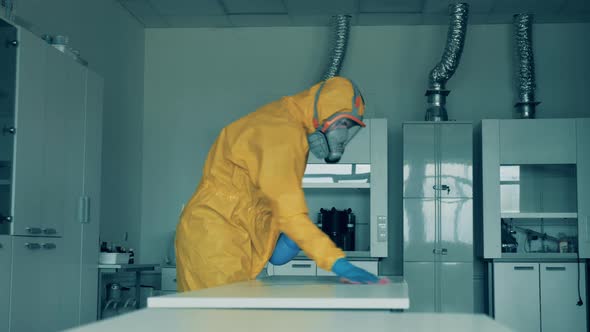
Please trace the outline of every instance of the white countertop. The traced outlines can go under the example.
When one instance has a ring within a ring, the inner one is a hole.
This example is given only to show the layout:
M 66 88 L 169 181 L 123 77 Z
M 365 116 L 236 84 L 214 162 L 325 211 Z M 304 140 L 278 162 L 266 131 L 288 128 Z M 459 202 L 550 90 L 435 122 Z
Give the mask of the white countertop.
M 363 285 L 343 284 L 335 277 L 280 277 L 275 276 L 261 279 L 237 283 L 219 287 L 158 297 L 148 298 L 148 308 L 196 308 L 207 309 L 211 308 L 244 309 L 355 309 L 376 310 L 409 309 L 408 285 L 401 277 L 393 278 L 391 283 L 384 285 Z
M 384 331 L 399 332 L 403 331 L 422 332 L 443 331 L 456 332 L 501 332 L 510 330 L 484 315 L 456 314 L 428 314 L 363 311 L 301 310 L 240 310 L 200 309 L 145 309 L 133 313 L 78 328 L 70 331 L 91 332 L 139 331 L 143 332 L 160 331 L 190 332 L 197 331 L 218 331 L 295 332 L 310 331 L 333 332 L 363 332 Z
M 143 271 L 154 270 L 160 265 L 158 264 L 100 264 L 99 263 L 98 268 L 102 270 L 114 270 L 135 271 Z

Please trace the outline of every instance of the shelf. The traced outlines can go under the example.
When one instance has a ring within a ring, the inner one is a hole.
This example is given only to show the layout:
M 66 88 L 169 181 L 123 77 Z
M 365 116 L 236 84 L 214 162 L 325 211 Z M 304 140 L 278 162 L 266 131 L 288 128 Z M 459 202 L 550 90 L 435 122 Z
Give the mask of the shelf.
M 305 190 L 306 188 L 313 189 L 366 189 L 370 188 L 370 183 L 356 183 L 352 182 L 348 183 L 344 182 L 346 183 L 303 183 L 302 186 Z
M 98 267 L 99 270 L 115 270 L 120 272 L 143 271 L 148 271 L 155 270 L 158 266 L 159 268 L 159 264 L 99 264 Z
M 10 185 L 11 183 L 11 181 L 9 180 L 0 180 L 0 185 Z
M 573 260 L 577 259 L 577 253 L 543 253 L 539 252 L 537 253 L 502 253 L 501 259 L 494 259 L 498 261 L 504 260 L 509 261 L 550 261 Z
M 578 217 L 577 213 L 560 213 L 542 212 L 536 213 L 534 212 L 528 213 L 501 213 L 501 218 L 524 219 L 575 219 Z

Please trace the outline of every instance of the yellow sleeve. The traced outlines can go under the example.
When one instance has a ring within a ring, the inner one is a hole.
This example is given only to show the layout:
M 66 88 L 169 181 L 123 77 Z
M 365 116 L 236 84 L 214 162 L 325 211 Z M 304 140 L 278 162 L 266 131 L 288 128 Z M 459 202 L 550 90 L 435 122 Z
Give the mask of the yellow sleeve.
M 306 253 L 306 255 L 315 261 L 319 267 L 329 272 L 337 259 L 345 257 L 344 253 L 341 249 L 337 248 L 327 235 L 320 230 L 309 218 L 307 214 L 300 214 L 295 216 L 280 219 L 280 230 L 286 234 L 291 239 L 296 242 L 301 249 Z
M 302 184 L 307 158 L 307 142 L 305 133 L 297 130 L 286 130 L 270 131 L 276 134 L 266 138 L 257 150 L 258 159 L 252 163 L 257 164 L 257 180 L 259 188 L 271 202 L 273 217 L 279 224 L 279 230 L 283 232 L 299 245 L 302 250 L 322 268 L 329 271 L 336 260 L 345 256 L 343 252 L 309 219 Z

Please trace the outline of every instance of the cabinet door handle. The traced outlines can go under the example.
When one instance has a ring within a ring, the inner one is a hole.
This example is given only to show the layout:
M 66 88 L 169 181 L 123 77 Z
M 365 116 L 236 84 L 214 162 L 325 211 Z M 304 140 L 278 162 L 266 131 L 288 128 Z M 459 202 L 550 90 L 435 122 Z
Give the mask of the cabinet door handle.
M 177 281 L 176 277 L 175 279 L 174 277 L 173 282 L 176 283 Z
M 534 267 L 532 266 L 514 266 L 514 270 L 534 270 Z
M 448 252 L 447 248 L 443 248 L 441 251 L 441 255 L 447 255 L 448 253 Z
M 41 245 L 37 243 L 25 243 L 25 247 L 26 247 L 31 250 L 37 250 L 41 248 Z
M 432 189 L 442 191 L 447 191 L 447 194 L 450 194 L 450 186 L 446 185 L 444 185 L 438 186 L 436 185 L 432 187 L 434 188 Z
M 40 246 L 44 247 L 42 248 L 46 250 L 51 250 L 56 248 L 56 245 L 53 243 L 44 243 Z
M 0 249 L 4 248 L 3 247 L 3 246 L 0 242 Z
M 546 269 L 548 271 L 565 271 L 566 269 L 566 267 L 564 266 L 547 266 Z
M 54 235 L 57 234 L 57 230 L 53 228 L 46 228 L 42 230 L 44 234 L 50 235 Z
M 14 135 L 16 132 L 16 128 L 14 127 L 10 127 L 4 126 L 2 130 L 4 136 L 5 135 L 9 134 Z
M 439 251 L 437 249 L 433 249 L 432 252 L 432 253 L 436 255 L 437 254 L 439 254 Z
M 292 264 L 292 267 L 295 268 L 310 268 L 313 266 L 310 264 Z
M 40 234 L 42 233 L 42 229 L 37 227 L 28 227 L 24 229 L 30 234 Z

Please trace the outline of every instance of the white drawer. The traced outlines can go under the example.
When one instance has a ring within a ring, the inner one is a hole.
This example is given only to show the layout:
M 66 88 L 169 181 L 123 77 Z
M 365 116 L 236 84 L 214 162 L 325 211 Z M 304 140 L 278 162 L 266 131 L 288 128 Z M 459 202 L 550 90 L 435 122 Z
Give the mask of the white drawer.
M 317 268 L 316 263 L 310 260 L 293 260 L 286 264 L 279 266 L 273 265 L 273 274 L 279 276 L 316 276 L 316 270 Z
M 177 290 L 176 268 L 170 267 L 169 267 L 162 268 L 161 291 L 165 291 L 176 292 Z
M 350 261 L 350 263 L 371 273 L 375 275 L 378 275 L 378 262 L 376 261 Z M 320 268 L 317 268 L 317 275 L 320 276 L 335 276 L 335 274 L 331 272 L 324 270 Z

